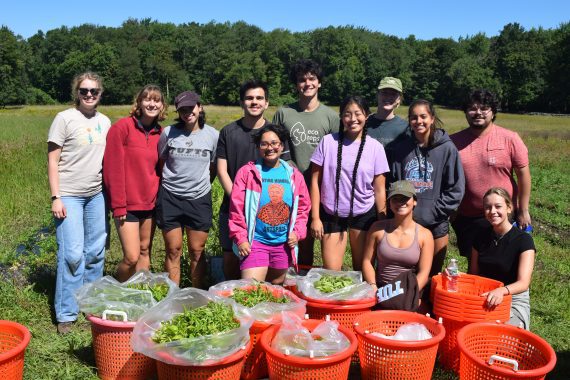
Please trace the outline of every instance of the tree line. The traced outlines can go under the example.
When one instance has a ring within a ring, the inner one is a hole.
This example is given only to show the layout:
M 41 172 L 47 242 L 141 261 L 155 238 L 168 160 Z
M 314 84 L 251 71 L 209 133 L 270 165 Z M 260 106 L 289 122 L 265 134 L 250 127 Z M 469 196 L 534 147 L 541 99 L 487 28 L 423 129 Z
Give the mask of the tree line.
M 6 26 L 0 27 L 0 106 L 24 104 L 45 104 L 64 103 L 70 101 L 70 80 L 77 73 L 90 69 L 102 75 L 105 81 L 104 104 L 129 104 L 140 87 L 149 83 L 159 84 L 171 100 L 179 92 L 190 88 L 201 94 L 204 102 L 223 105 L 238 104 L 238 86 L 247 79 L 257 78 L 268 82 L 271 102 L 277 104 L 294 101 L 295 96 L 287 75 L 291 64 L 301 58 L 311 58 L 322 64 L 326 77 L 319 97 L 328 104 L 337 104 L 348 94 L 360 94 L 374 102 L 378 82 L 385 76 L 397 76 L 403 81 L 405 102 L 421 97 L 441 105 L 455 107 L 460 105 L 466 93 L 476 88 L 487 88 L 499 94 L 503 110 L 514 112 L 545 112 L 570 113 L 570 22 L 562 24 L 557 29 L 526 29 L 516 23 L 506 25 L 498 36 L 488 37 L 482 34 L 452 39 L 419 40 L 412 36 L 401 38 L 352 26 L 330 27 L 295 33 L 280 28 L 267 32 L 245 22 L 227 23 L 189 23 L 178 25 L 145 19 L 128 19 L 119 27 L 107 27 L 88 24 L 70 28 L 62 27 L 45 32 L 39 31 L 28 40 L 16 35 Z

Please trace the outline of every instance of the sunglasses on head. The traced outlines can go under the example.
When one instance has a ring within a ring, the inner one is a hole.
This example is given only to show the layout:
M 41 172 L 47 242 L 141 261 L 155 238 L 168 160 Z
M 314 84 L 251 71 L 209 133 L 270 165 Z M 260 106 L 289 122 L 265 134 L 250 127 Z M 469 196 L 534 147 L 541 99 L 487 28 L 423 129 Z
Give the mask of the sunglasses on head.
M 101 90 L 102 89 L 96 88 L 79 88 L 78 90 L 81 96 L 87 96 L 90 92 L 93 97 L 98 96 Z

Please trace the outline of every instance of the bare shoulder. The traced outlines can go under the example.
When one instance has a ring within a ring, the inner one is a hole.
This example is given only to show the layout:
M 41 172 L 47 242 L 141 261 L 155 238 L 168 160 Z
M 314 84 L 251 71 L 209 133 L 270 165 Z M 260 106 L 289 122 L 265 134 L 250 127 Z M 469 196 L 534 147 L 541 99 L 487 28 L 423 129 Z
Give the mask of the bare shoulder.
M 418 230 L 419 238 L 420 242 L 425 242 L 430 240 L 433 241 L 433 237 L 432 232 L 428 229 L 418 224 Z
M 380 220 L 382 221 L 377 221 L 372 224 L 368 232 L 369 236 L 375 235 L 373 236 L 378 236 L 382 237 L 388 225 L 387 221 L 385 220 Z

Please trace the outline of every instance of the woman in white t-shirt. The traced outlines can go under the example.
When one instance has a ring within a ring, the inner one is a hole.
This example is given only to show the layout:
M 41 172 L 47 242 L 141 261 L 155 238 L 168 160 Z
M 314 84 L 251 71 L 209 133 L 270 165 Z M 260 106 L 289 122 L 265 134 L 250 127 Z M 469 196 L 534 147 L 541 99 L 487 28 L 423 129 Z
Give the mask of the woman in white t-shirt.
M 103 88 L 101 79 L 96 73 L 86 72 L 75 77 L 72 83 L 72 96 L 76 106 L 57 114 L 50 128 L 48 136 L 48 179 L 51 192 L 52 212 L 55 222 L 58 247 L 55 297 L 54 301 L 58 332 L 62 334 L 69 332 L 78 315 L 78 307 L 73 293 L 85 283 L 93 282 L 102 276 L 106 241 L 108 229 L 106 220 L 105 203 L 102 191 L 102 163 L 106 142 L 106 136 L 111 124 L 109 118 L 97 111 Z

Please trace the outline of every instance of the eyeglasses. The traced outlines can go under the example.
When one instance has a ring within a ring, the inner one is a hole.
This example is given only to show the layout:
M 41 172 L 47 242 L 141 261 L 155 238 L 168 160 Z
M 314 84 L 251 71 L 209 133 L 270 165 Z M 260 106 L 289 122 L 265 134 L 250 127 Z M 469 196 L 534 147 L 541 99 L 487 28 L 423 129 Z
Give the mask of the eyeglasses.
M 271 147 L 272 148 L 277 148 L 281 146 L 281 141 L 273 141 L 269 142 L 263 141 L 259 143 L 259 147 L 264 149 L 267 148 Z
M 85 96 L 87 96 L 89 93 L 94 97 L 98 96 L 100 94 L 101 90 L 100 88 L 79 88 L 78 90 L 80 95 Z
M 489 106 L 473 106 L 467 109 L 467 113 L 471 114 L 475 114 L 479 111 L 480 113 L 484 115 L 490 112 L 492 108 Z

